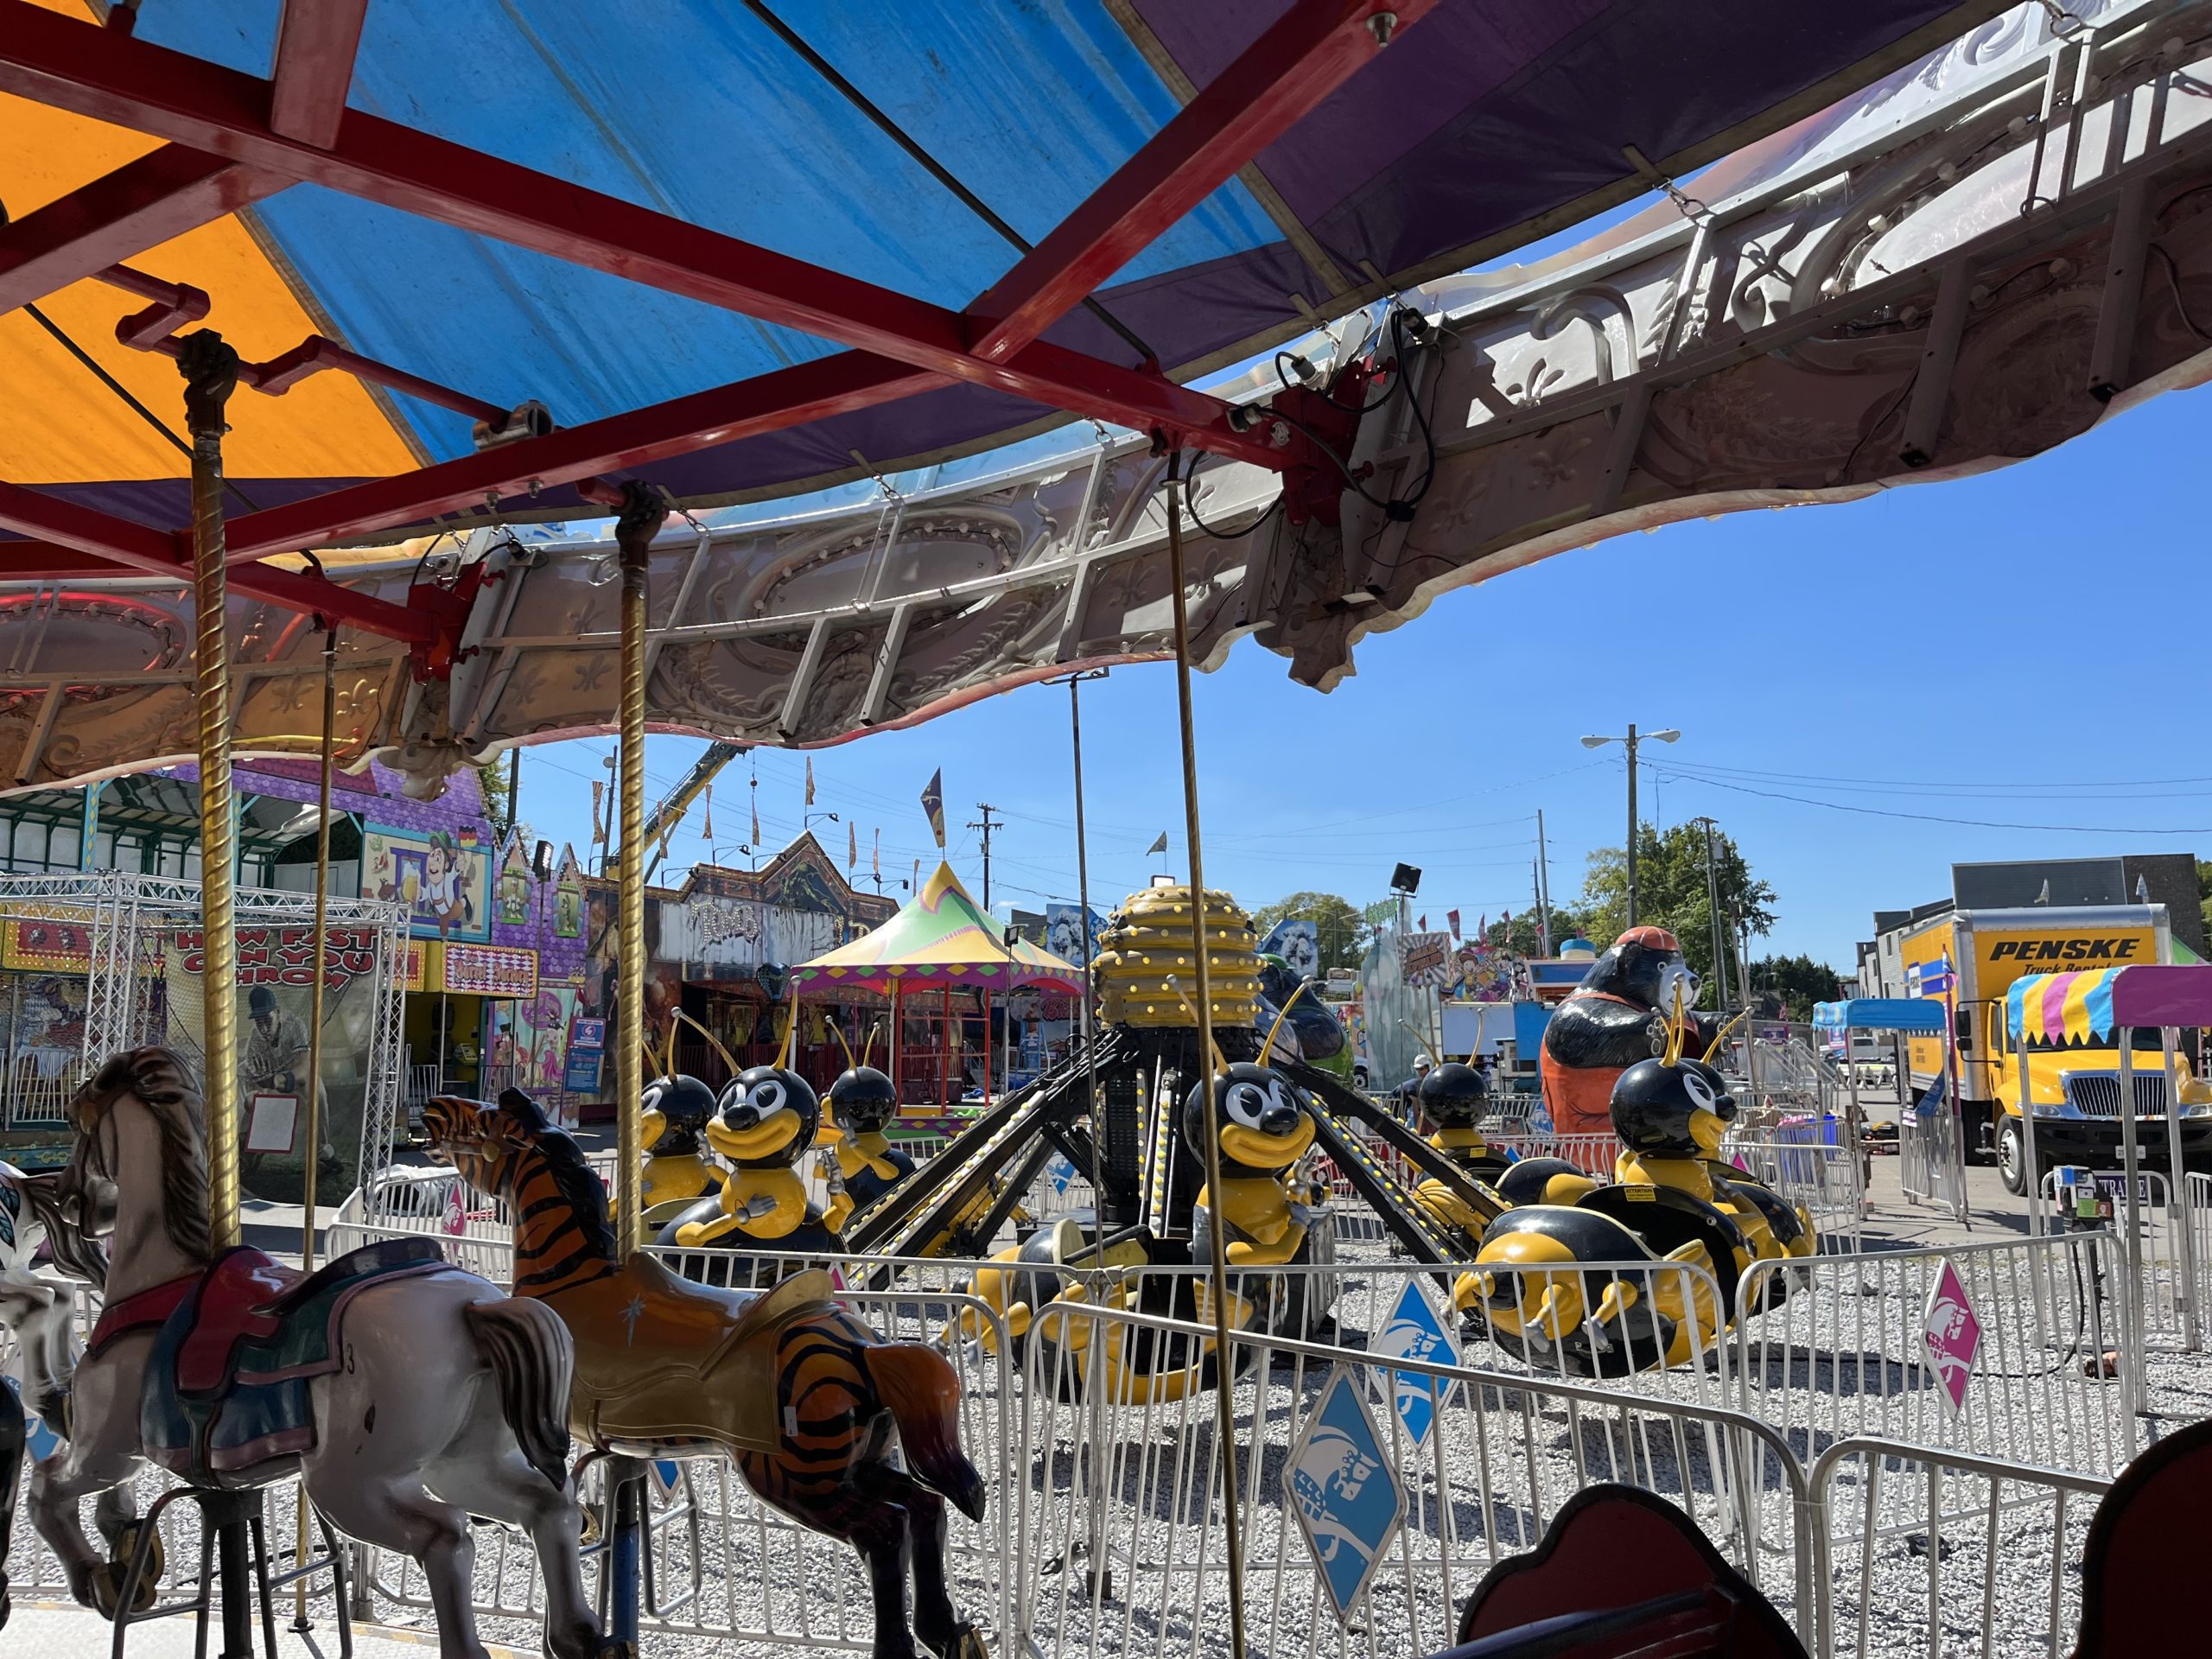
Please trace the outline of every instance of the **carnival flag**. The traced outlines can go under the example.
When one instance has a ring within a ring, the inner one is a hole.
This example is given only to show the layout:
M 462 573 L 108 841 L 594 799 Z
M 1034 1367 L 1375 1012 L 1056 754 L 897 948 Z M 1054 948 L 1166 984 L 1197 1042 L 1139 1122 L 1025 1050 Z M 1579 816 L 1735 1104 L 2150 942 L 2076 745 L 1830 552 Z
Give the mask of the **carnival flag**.
M 702 835 L 710 846 L 715 837 L 712 820 L 712 800 L 711 784 L 705 788 Z
M 805 760 L 804 783 L 804 804 L 809 807 L 814 806 L 816 800 L 816 786 L 811 767 L 810 756 Z
M 1461 922 L 1460 912 L 1455 909 L 1447 913 L 1447 920 L 1452 935 L 1455 942 L 1459 941 Z
M 910 891 L 918 892 L 921 884 L 919 876 L 921 860 L 918 857 L 913 861 L 912 875 L 909 886 Z
M 942 793 L 942 772 L 940 767 L 934 774 L 921 793 L 921 803 L 928 817 L 938 848 L 942 850 L 945 845 L 945 829 Z
M 849 872 L 856 869 L 857 861 L 856 824 L 849 824 Z
M 607 839 L 601 819 L 605 785 L 603 780 L 594 779 L 592 783 L 592 807 L 593 840 L 594 843 L 604 844 Z
M 872 854 L 872 871 L 874 875 L 880 879 L 880 830 L 879 826 L 874 832 L 874 843 Z
M 752 810 L 752 828 L 751 846 L 757 850 L 761 846 L 762 841 L 760 823 L 758 814 L 757 793 L 753 797 Z
M 1427 918 L 1425 912 L 1419 917 L 1418 926 L 1419 931 L 1425 932 L 1428 931 L 1427 925 Z
M 1168 851 L 1168 840 L 1166 832 L 1162 831 L 1155 842 L 1147 850 L 1147 856 L 1156 854 L 1164 855 Z

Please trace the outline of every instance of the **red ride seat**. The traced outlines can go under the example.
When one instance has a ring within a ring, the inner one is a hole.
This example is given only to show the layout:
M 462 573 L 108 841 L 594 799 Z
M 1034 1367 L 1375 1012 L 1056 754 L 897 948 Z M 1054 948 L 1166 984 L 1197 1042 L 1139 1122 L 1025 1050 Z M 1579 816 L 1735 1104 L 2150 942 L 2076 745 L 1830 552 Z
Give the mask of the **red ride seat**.
M 248 1338 L 266 1340 L 276 1335 L 282 1323 L 282 1311 L 275 1306 L 302 1282 L 303 1275 L 257 1249 L 243 1246 L 227 1251 L 209 1267 L 200 1287 L 192 1328 L 184 1337 L 177 1352 L 176 1376 L 179 1390 L 188 1397 L 221 1394 L 231 1384 L 231 1359 L 240 1342 Z
M 2126 1468 L 2100 1503 L 2091 1524 L 2082 1563 L 2082 1619 L 2073 1659 L 2135 1658 L 2195 1649 L 2203 1622 L 2200 1592 L 2192 1589 L 2212 1548 L 2212 1522 L 2208 1521 L 2202 1494 L 2212 1485 L 2212 1421 L 2199 1421 L 2153 1444 Z

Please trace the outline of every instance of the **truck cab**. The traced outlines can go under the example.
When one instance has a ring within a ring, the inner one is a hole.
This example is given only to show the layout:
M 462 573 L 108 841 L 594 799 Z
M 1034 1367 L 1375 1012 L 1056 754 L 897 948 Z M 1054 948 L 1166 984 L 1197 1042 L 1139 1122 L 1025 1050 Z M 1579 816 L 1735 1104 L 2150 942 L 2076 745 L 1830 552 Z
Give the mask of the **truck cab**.
M 2029 1177 L 2019 1102 L 2022 1065 L 2035 1118 L 2036 1168 L 2046 1172 L 2061 1163 L 2116 1166 L 2122 1158 L 2119 1033 L 2055 1041 L 2036 1038 L 2019 1043 L 2011 1037 L 2002 1001 L 1984 1001 L 1957 1010 L 1962 1036 L 1979 1048 L 1993 1115 L 1994 1158 L 2007 1192 L 2023 1193 Z M 2168 1156 L 2168 1103 L 2177 1104 L 2183 1153 L 2192 1160 L 2212 1162 L 2212 1086 L 2197 1079 L 2177 1047 L 2169 1070 L 2159 1031 L 2139 1029 L 2129 1033 L 2139 1151 L 2146 1166 L 2164 1168 Z

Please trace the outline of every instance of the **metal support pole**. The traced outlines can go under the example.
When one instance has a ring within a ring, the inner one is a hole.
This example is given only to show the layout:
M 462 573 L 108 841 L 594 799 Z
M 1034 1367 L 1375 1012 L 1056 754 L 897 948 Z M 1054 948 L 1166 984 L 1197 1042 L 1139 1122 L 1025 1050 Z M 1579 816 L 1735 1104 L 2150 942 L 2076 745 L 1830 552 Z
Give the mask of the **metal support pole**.
M 2189 1209 L 2185 1163 L 2180 1131 L 2179 1088 L 2176 1077 L 2177 1053 L 2174 1027 L 2161 1027 L 2161 1053 L 2165 1087 L 2169 1155 L 2170 1228 L 2176 1236 L 2181 1258 L 2180 1299 L 2185 1351 L 2196 1352 L 2201 1342 L 2195 1244 Z
M 1170 456 L 1166 488 L 1182 768 L 1190 868 L 1202 1099 L 1212 1100 L 1215 1074 L 1211 1035 L 1211 974 L 1203 875 L 1185 564 L 1181 533 L 1180 451 Z M 1230 1620 L 1230 1659 L 1243 1659 L 1248 1650 L 1245 1633 L 1243 1541 L 1239 1520 L 1236 1421 L 1227 1298 L 1223 1179 L 1217 1136 L 1204 1136 L 1204 1159 L 1208 1183 L 1211 1295 L 1216 1338 L 1217 1441 L 1224 1468 L 1224 1543 Z
M 240 1243 L 236 938 L 233 879 L 237 837 L 229 745 L 231 718 L 222 443 L 226 402 L 236 385 L 239 358 L 217 332 L 202 330 L 184 340 L 178 356 L 190 437 L 195 599 L 195 683 L 202 837 L 204 1077 L 212 1248 L 219 1253 Z M 222 1625 L 220 1659 L 254 1659 L 250 1525 L 241 1517 L 217 1528 Z
M 1078 879 L 1079 950 L 1082 980 L 1077 1005 L 1084 1051 L 1092 1188 L 1092 1229 L 1094 1240 L 1103 1241 L 1106 1232 L 1103 1162 L 1103 1112 L 1098 1094 L 1090 1000 L 1090 950 L 1084 799 L 1082 760 L 1078 675 L 1070 677 L 1071 751 Z M 1103 1564 L 1106 1548 L 1105 1482 L 1098 1460 L 1107 1441 L 1105 1389 L 1090 1389 L 1090 1406 L 1088 1535 L 1090 1564 L 1086 1569 L 1086 1593 L 1096 1603 L 1110 1593 L 1110 1581 Z M 1093 1266 L 1103 1267 L 1103 1262 L 1094 1258 Z
M 305 1124 L 302 1260 L 303 1272 L 314 1272 L 317 1250 L 317 1192 L 321 1125 L 320 1103 L 328 937 L 327 918 L 333 776 L 334 760 L 336 629 L 327 628 L 324 636 L 321 719 L 318 798 L 319 814 L 314 905 L 313 978 L 310 992 L 309 1041 Z M 303 1488 L 296 1504 L 296 1533 L 294 1569 L 306 1567 L 310 1546 L 309 1506 Z M 308 1616 L 308 1581 L 296 1580 L 293 1628 L 302 1634 L 313 1628 Z
M 2008 1038 L 2012 1043 L 2021 1118 L 2021 1134 L 2031 1236 L 2038 1236 L 2045 1230 L 2040 1204 L 2041 1163 L 2036 1141 L 2034 1106 L 2032 1099 L 2024 1026 L 2016 1039 L 2009 1032 L 2009 1001 L 1999 1001 L 1993 1003 L 1992 1023 L 2005 1022 Z M 1993 1107 L 1999 1118 L 1994 1128 L 2001 1134 L 2003 1106 L 2000 1097 Z M 1955 1098 L 1948 1103 L 1954 1110 L 1961 1109 Z M 1965 1128 L 1961 1111 L 1960 1132 L 1962 1138 Z
M 1712 944 L 1716 976 L 1716 1008 L 1725 1010 L 1728 1001 L 1728 977 L 1723 924 L 1719 904 L 1714 839 L 1714 822 L 1709 816 L 1694 820 L 1704 826 Z M 1850 1051 L 1847 1040 L 1847 1057 Z
M 1540 955 L 1548 957 L 1552 954 L 1553 947 L 1551 917 L 1548 900 L 1548 855 L 1543 813 L 1540 808 L 1536 814 L 1539 840 L 1538 871 L 1539 938 Z
M 1637 925 L 1637 729 L 1633 722 L 1628 728 L 1625 743 L 1628 769 L 1627 805 L 1628 814 L 1625 873 L 1626 878 L 1626 926 L 1631 930 Z
M 620 987 L 617 995 L 615 1101 L 618 1138 L 615 1194 L 617 1246 L 624 1259 L 643 1248 L 640 1180 L 642 1150 L 639 1113 L 642 1096 L 645 1030 L 644 826 L 645 670 L 649 550 L 669 511 L 657 490 L 634 479 L 625 485 L 625 504 L 616 526 L 621 577 L 620 624 L 621 665 L 618 788 L 620 834 L 618 868 Z
M 2121 1027 L 2116 1031 L 2120 1044 L 2119 1076 L 2125 1190 L 2126 1289 L 2125 1325 L 2131 1352 L 2123 1357 L 2121 1371 L 2132 1409 L 2140 1415 L 2146 1407 L 2145 1383 L 2141 1373 L 2145 1352 L 2138 1118 L 2132 1064 L 2133 1027 Z

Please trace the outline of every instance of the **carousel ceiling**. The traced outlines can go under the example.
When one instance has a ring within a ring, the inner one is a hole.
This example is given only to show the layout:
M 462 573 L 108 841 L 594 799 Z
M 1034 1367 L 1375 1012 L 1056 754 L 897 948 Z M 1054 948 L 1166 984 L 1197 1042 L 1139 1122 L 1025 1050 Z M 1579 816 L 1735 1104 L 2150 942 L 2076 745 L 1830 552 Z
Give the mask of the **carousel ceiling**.
M 1796 7 L 1563 3 L 1411 5 L 1062 0 L 1027 7 L 658 7 L 613 30 L 606 8 L 370 7 L 356 60 L 332 4 L 271 48 L 273 6 L 149 4 L 135 35 L 0 0 L 1 151 L 0 359 L 17 395 L 0 427 L 0 787 L 124 771 L 191 750 L 180 456 L 56 337 L 158 413 L 179 408 L 174 366 L 118 342 L 116 322 L 188 282 L 242 351 L 299 368 L 302 337 L 327 337 L 328 372 L 231 401 L 236 717 L 246 748 L 303 747 L 317 708 L 315 610 L 340 618 L 341 725 L 422 781 L 505 744 L 607 729 L 616 681 L 612 546 L 530 526 L 631 475 L 696 508 L 877 476 L 809 509 L 673 519 L 654 550 L 650 715 L 656 728 L 781 744 L 830 743 L 1079 664 L 1164 655 L 1169 614 L 1160 483 L 1170 452 L 1200 452 L 1190 547 L 1195 648 L 1209 663 L 1250 633 L 1314 685 L 1333 684 L 1361 633 L 1415 616 L 1434 594 L 1602 536 L 1697 513 L 1844 497 L 2030 455 L 2212 364 L 2212 4 Z M 1336 443 L 1267 413 L 1286 397 L 1273 362 L 1190 385 L 1208 369 L 1287 340 L 1323 379 L 1358 361 L 1399 363 Z M 1540 263 L 1454 276 L 1474 259 L 1665 183 L 1729 152 L 1656 207 Z M 312 574 L 285 550 L 385 533 L 432 516 L 461 533 Z M 933 484 L 901 470 L 1065 421 L 1094 418 Z M 459 654 L 447 679 L 409 671 L 441 630 Z M 558 425 L 540 435 L 502 411 L 534 399 Z

